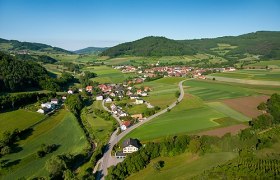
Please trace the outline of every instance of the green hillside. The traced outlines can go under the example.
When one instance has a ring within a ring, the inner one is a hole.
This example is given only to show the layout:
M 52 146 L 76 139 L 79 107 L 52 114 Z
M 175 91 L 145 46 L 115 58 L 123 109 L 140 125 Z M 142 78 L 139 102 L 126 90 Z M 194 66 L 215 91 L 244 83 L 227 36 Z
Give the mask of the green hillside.
M 40 43 L 22 42 L 15 40 L 8 40 L 0 38 L 0 51 L 14 51 L 16 52 L 25 50 L 30 51 L 42 52 L 47 53 L 60 53 L 69 54 L 73 54 L 73 52 L 68 51 L 61 48 L 56 47 L 52 47 L 52 46 Z
M 191 55 L 201 53 L 205 53 L 217 56 L 222 57 L 230 61 L 237 61 L 245 58 L 251 55 L 256 55 L 258 60 L 259 59 L 265 60 L 270 59 L 275 59 L 280 58 L 280 32 L 275 31 L 259 31 L 254 33 L 250 33 L 238 36 L 228 36 L 210 39 L 181 40 L 174 40 L 168 39 L 164 37 L 146 37 L 142 39 L 131 42 L 121 44 L 114 47 L 107 49 L 100 55 L 113 57 L 129 55 L 138 56 L 172 56 Z
M 79 50 L 74 51 L 74 53 L 81 54 L 99 54 L 106 50 L 107 49 L 109 48 L 105 47 L 86 47 L 88 48 L 84 48 Z

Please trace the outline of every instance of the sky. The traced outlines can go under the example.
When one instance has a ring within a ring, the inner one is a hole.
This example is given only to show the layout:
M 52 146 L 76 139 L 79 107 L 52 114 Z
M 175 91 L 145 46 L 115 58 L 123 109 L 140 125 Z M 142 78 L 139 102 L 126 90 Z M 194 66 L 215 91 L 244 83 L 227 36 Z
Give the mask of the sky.
M 276 31 L 280 31 L 280 0 L 0 0 L 0 38 L 32 42 L 40 42 L 70 50 L 75 50 L 91 46 L 98 47 L 110 47 L 121 43 L 136 40 L 148 36 L 164 36 L 171 39 L 187 39 L 210 38 L 231 35 L 238 35 L 263 30 Z

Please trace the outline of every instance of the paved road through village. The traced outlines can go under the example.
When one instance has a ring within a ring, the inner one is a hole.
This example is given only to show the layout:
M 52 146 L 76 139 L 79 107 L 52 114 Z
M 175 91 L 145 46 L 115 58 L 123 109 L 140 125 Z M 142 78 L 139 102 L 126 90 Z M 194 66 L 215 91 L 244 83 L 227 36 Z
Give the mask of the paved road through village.
M 177 100 L 168 107 L 157 113 L 149 117 L 145 120 L 134 125 L 130 127 L 118 135 L 117 136 L 118 128 L 111 136 L 109 142 L 108 142 L 106 151 L 103 156 L 98 162 L 95 168 L 94 172 L 98 170 L 97 179 L 104 179 L 108 172 L 107 173 L 108 166 L 109 168 L 112 164 L 113 158 L 111 155 L 112 150 L 115 145 L 124 137 L 133 130 L 156 117 L 157 117 L 165 113 L 170 109 L 174 108 L 177 104 L 177 102 L 179 102 L 183 99 L 184 95 L 184 90 L 182 85 L 185 80 L 179 82 L 180 95 Z M 117 116 L 113 115 L 113 116 L 118 122 L 121 126 L 121 122 L 120 120 Z M 111 112 L 108 108 L 104 106 L 104 101 L 102 104 L 104 109 L 109 112 Z

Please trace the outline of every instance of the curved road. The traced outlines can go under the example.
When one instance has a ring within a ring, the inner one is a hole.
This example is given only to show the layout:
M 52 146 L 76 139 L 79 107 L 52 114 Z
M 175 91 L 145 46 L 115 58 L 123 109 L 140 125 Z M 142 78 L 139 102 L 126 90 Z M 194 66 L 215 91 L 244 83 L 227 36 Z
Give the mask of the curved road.
M 174 108 L 177 104 L 177 102 L 179 102 L 183 99 L 184 95 L 184 92 L 182 84 L 185 80 L 179 82 L 180 95 L 177 100 L 168 107 L 157 113 L 149 117 L 145 120 L 134 125 L 130 127 L 118 135 L 116 135 L 118 131 L 118 129 L 113 133 L 107 145 L 107 147 L 106 151 L 103 156 L 97 164 L 95 168 L 95 170 L 98 166 L 99 171 L 97 177 L 97 179 L 104 179 L 108 172 L 107 171 L 108 167 L 112 164 L 108 163 L 111 161 L 111 153 L 114 146 L 124 137 L 133 130 L 156 117 L 157 117 L 165 113 L 170 109 Z M 111 112 L 109 109 L 104 106 L 104 103 L 102 103 L 103 106 L 105 110 Z M 120 124 L 121 122 L 119 118 L 114 116 L 115 120 L 116 119 Z

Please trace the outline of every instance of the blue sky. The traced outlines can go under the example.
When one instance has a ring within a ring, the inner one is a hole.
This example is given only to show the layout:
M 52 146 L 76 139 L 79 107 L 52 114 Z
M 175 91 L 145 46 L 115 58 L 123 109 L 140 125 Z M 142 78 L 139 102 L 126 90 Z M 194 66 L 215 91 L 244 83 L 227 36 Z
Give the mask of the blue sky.
M 280 0 L 0 0 L 0 37 L 7 39 L 14 39 L 22 41 L 41 42 L 71 50 L 92 46 L 104 47 L 105 46 L 112 46 L 124 42 L 135 40 L 143 37 L 152 35 L 157 36 L 163 36 L 173 39 L 181 39 L 208 38 L 229 35 L 236 35 L 263 30 L 269 30 L 280 31 Z

